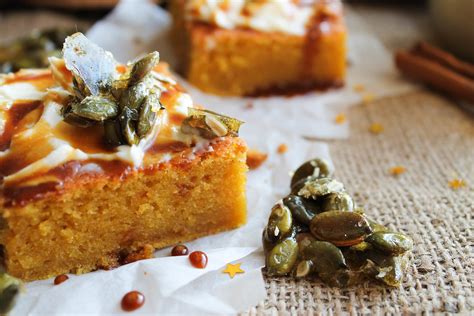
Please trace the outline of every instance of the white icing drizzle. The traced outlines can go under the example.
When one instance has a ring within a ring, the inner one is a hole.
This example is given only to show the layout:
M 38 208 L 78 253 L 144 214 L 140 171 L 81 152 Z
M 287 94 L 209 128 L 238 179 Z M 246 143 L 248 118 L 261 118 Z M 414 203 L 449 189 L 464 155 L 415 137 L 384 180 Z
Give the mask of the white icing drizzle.
M 209 23 L 227 29 L 233 29 L 239 27 L 249 28 L 264 32 L 279 32 L 287 34 L 302 36 L 306 34 L 306 27 L 308 23 L 315 11 L 317 0 L 307 1 L 283 0 L 252 1 L 246 0 L 191 0 L 186 3 L 186 14 L 187 18 Z M 331 1 L 336 2 L 340 5 L 339 1 Z
M 68 93 L 64 88 L 58 85 L 44 88 L 42 92 L 32 83 L 27 80 L 0 85 L 0 137 L 2 133 L 2 128 L 6 119 L 5 114 L 13 103 L 17 100 L 42 100 L 44 107 L 39 120 L 13 136 L 10 148 L 0 153 L 0 158 L 4 159 L 16 152 L 18 145 L 21 149 L 29 142 L 33 142 L 40 136 L 42 142 L 39 146 L 48 146 L 52 148 L 39 155 L 35 161 L 29 161 L 28 165 L 17 171 L 4 177 L 2 186 L 15 185 L 24 181 L 30 182 L 31 175 L 43 173 L 67 162 L 74 161 L 100 160 L 105 161 L 119 160 L 127 163 L 136 168 L 142 167 L 146 151 L 160 138 L 160 141 L 179 141 L 189 145 L 203 141 L 195 136 L 181 133 L 180 126 L 171 124 L 169 111 L 160 111 L 152 133 L 140 141 L 138 145 L 124 145 L 116 147 L 114 151 L 90 152 L 82 148 L 78 148 L 60 133 L 54 132 L 65 126 L 61 113 L 62 104 L 56 102 L 58 98 L 64 98 Z M 189 107 L 193 106 L 192 99 L 188 94 L 173 90 L 173 103 L 171 112 L 186 117 Z M 155 79 L 173 85 L 176 81 L 161 74 L 156 73 Z M 94 167 L 88 162 L 84 163 L 90 167 L 80 171 L 85 172 L 90 169 L 92 173 L 100 171 L 100 166 Z M 164 163 L 172 158 L 172 153 L 163 153 L 161 159 Z M 162 135 L 159 131 L 166 126 L 165 130 Z M 81 129 L 77 127 L 77 133 L 81 133 Z M 199 144 L 196 148 L 203 148 Z

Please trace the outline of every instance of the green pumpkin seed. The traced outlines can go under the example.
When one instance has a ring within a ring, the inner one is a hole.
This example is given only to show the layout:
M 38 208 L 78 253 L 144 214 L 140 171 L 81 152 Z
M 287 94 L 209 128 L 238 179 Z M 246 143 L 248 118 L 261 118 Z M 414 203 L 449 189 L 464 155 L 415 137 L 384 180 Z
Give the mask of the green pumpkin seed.
M 333 193 L 339 193 L 344 191 L 344 187 L 342 183 L 336 180 L 329 178 L 319 178 L 311 177 L 304 185 L 302 189 L 297 194 L 306 198 L 311 198 L 316 199 L 319 197 L 327 195 Z
M 304 260 L 300 262 L 299 262 L 296 268 L 295 272 L 295 276 L 298 278 L 309 276 L 313 270 L 313 264 L 311 260 Z
M 233 118 L 219 114 L 212 111 L 192 108 L 188 108 L 188 117 L 183 122 L 181 128 L 182 132 L 186 134 L 191 134 L 198 135 L 205 138 L 210 139 L 217 137 L 230 136 L 238 136 L 239 129 L 243 122 Z
M 308 260 L 312 260 L 318 273 L 323 272 L 332 272 L 343 268 L 347 268 L 346 262 L 341 250 L 330 242 L 314 240 L 301 251 L 303 259 Z
M 295 220 L 304 225 L 309 225 L 312 219 L 319 211 L 319 207 L 314 200 L 307 200 L 299 196 L 295 195 L 289 195 L 283 199 L 283 204 L 289 208 Z
M 408 260 L 406 255 L 395 256 L 391 256 L 383 255 L 377 252 L 371 252 L 367 261 L 367 264 L 364 268 L 367 273 L 372 273 L 372 276 L 390 286 L 397 287 L 399 286 L 403 278 L 404 272 L 407 266 Z
M 267 236 L 272 240 L 276 240 L 286 236 L 290 233 L 292 229 L 293 221 L 292 215 L 289 209 L 284 205 L 279 203 L 273 207 L 271 212 L 266 230 L 267 230 Z
M 20 291 L 21 282 L 17 279 L 3 272 L 0 272 L 0 314 L 3 315 L 8 313 L 12 309 L 15 304 L 17 298 Z
M 120 100 L 120 108 L 129 107 L 127 108 L 138 110 L 142 104 L 146 97 L 150 92 L 150 84 L 145 80 L 140 82 L 126 89 L 122 94 Z
M 383 225 L 377 223 L 369 219 L 368 220 L 373 232 L 384 232 L 388 231 L 388 228 Z
M 304 187 L 305 183 L 311 179 L 313 177 L 305 177 L 307 178 L 303 178 L 298 181 L 292 186 L 291 187 L 291 194 L 293 195 L 297 195 L 300 190 Z
M 155 124 L 156 120 L 158 116 L 157 112 L 163 108 L 160 103 L 159 99 L 159 95 L 153 93 L 146 97 L 140 109 L 137 127 L 137 132 L 138 136 L 142 138 L 146 136 L 153 128 Z
M 112 120 L 108 120 L 104 122 L 104 132 L 106 143 L 107 143 L 112 146 L 117 146 L 121 145 L 125 143 L 122 137 L 120 124 L 118 121 Z
M 266 259 L 266 264 L 267 270 L 270 275 L 285 275 L 291 272 L 297 260 L 298 252 L 298 244 L 294 238 L 288 238 L 277 244 L 269 253 Z
M 136 62 L 134 64 L 132 68 L 130 73 L 129 86 L 131 86 L 137 83 L 153 70 L 154 67 L 158 64 L 159 60 L 159 53 L 155 51 L 155 52 L 150 53 L 145 56 Z
M 79 103 L 73 103 L 71 109 L 74 114 L 83 118 L 99 122 L 109 119 L 114 118 L 118 113 L 118 108 L 117 104 L 113 101 L 106 98 L 101 97 L 97 96 L 88 96 Z
M 338 193 L 332 193 L 324 197 L 324 199 L 322 203 L 322 210 L 325 211 L 335 210 L 346 211 L 353 211 L 354 209 L 354 203 L 350 195 L 345 192 L 342 192 Z
M 364 240 L 365 237 L 372 232 L 369 224 L 366 218 L 362 215 L 354 212 L 336 211 L 328 211 L 317 215 L 312 219 L 310 227 L 311 231 L 315 237 L 321 240 L 328 241 L 338 246 L 349 246 L 354 245 Z
M 97 122 L 79 116 L 72 112 L 72 106 L 76 100 L 73 100 L 63 107 L 62 112 L 63 118 L 66 123 L 79 127 L 84 128 L 97 124 Z
M 128 145 L 135 145 L 139 143 L 139 138 L 137 134 L 136 133 L 135 127 L 136 123 L 133 118 L 137 116 L 138 115 L 134 111 L 127 107 L 125 107 L 122 111 L 119 118 L 122 131 L 122 134 L 125 140 Z
M 357 244 L 350 246 L 350 250 L 360 252 L 362 252 L 372 248 L 371 244 L 365 241 L 364 241 Z
M 331 177 L 333 173 L 333 170 L 329 162 L 323 159 L 319 158 L 315 158 L 306 162 L 299 167 L 294 173 L 291 182 L 290 187 L 293 187 L 295 183 L 305 178 L 311 176 L 318 178 L 324 178 Z
M 316 240 L 314 236 L 310 233 L 300 233 L 296 234 L 295 238 L 298 244 L 300 253 L 308 246 L 314 241 Z
M 413 246 L 413 242 L 411 238 L 405 235 L 400 233 L 382 232 L 375 232 L 367 237 L 365 240 L 376 248 L 388 254 L 395 255 L 399 255 L 411 250 Z
M 349 278 L 347 266 L 345 259 L 340 249 L 331 243 L 322 241 L 313 241 L 310 245 L 306 246 L 301 252 L 302 259 L 311 261 L 313 265 L 313 269 L 317 272 L 318 276 L 325 282 L 333 286 L 337 286 L 341 287 L 347 285 Z

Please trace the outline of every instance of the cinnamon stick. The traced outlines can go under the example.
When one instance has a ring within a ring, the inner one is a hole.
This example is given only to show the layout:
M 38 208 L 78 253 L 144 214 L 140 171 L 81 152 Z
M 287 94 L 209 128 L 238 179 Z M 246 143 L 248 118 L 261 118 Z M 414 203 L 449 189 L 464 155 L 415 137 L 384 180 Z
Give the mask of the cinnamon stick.
M 454 96 L 455 97 L 474 103 L 474 80 L 472 80 L 468 77 L 436 61 L 416 54 L 412 52 L 397 52 L 395 56 L 395 63 L 400 70 L 408 76 L 422 81 L 431 86 Z
M 460 60 L 453 55 L 426 42 L 420 42 L 414 47 L 413 52 L 419 55 L 427 58 L 437 62 L 453 70 L 470 78 L 470 79 L 474 79 L 474 65 L 464 61 Z

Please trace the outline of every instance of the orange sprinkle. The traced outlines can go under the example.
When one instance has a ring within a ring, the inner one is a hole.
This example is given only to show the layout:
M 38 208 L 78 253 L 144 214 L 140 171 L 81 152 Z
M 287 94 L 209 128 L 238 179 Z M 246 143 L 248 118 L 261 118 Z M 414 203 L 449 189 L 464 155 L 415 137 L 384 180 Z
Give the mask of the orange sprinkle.
M 396 176 L 401 175 L 399 174 L 405 173 L 406 169 L 405 167 L 401 166 L 395 166 L 391 168 L 390 169 L 389 171 L 391 175 Z
M 457 178 L 459 179 L 454 179 L 449 181 L 449 186 L 454 190 L 455 190 L 466 187 L 467 184 L 466 183 L 464 180 Z
M 287 152 L 288 150 L 288 146 L 285 144 L 280 144 L 277 149 L 277 151 L 279 154 L 283 154 Z
M 343 113 L 338 114 L 335 118 L 335 120 L 334 120 L 336 124 L 343 124 L 346 120 L 346 115 Z
M 374 134 L 379 134 L 383 132 L 384 128 L 382 124 L 378 123 L 374 123 L 369 127 L 369 131 Z
M 375 95 L 372 93 L 365 93 L 362 97 L 362 102 L 365 104 L 372 102 L 375 98 Z
M 365 91 L 365 86 L 361 84 L 354 84 L 353 86 L 353 90 L 357 92 L 361 92 Z

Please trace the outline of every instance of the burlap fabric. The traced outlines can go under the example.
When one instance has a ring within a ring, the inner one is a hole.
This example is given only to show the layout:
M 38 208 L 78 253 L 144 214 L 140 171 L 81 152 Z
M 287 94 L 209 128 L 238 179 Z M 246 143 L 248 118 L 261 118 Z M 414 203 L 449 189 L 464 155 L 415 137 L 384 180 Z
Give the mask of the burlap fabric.
M 350 139 L 331 142 L 331 154 L 337 170 L 337 177 L 341 179 L 360 205 L 364 205 L 369 216 L 395 230 L 405 232 L 413 237 L 415 245 L 407 275 L 401 287 L 395 290 L 373 283 L 347 289 L 330 288 L 318 281 L 295 280 L 291 278 L 266 278 L 268 299 L 247 313 L 251 315 L 362 314 L 474 313 L 473 287 L 474 283 L 473 266 L 474 258 L 473 254 L 474 174 L 474 119 L 456 107 L 454 103 L 436 95 L 426 92 L 415 92 L 407 95 L 380 100 L 368 105 L 363 105 L 352 108 L 349 113 L 351 133 Z M 467 188 L 452 190 L 447 183 L 454 178 L 461 178 L 467 182 Z M 406 173 L 395 178 L 387 171 L 396 164 L 406 167 Z M 367 130 L 373 122 L 382 123 L 384 132 L 376 136 Z

